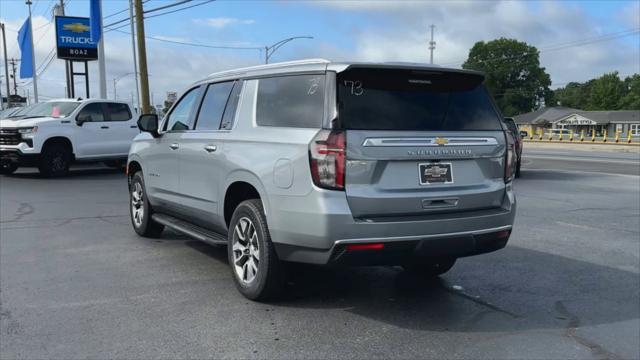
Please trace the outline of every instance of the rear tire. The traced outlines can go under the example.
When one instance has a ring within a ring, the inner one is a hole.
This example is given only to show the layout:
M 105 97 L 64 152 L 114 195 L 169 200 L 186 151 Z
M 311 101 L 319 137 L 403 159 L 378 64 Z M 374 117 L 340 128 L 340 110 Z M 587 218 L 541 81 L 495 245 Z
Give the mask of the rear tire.
M 143 173 L 139 171 L 133 175 L 129 189 L 130 199 L 130 215 L 133 227 L 137 234 L 144 237 L 158 238 L 164 229 L 164 226 L 154 221 L 151 217 L 153 213 L 153 209 L 149 203 L 144 185 Z
M 8 162 L 4 162 L 0 164 L 0 174 L 3 175 L 9 175 L 13 173 L 18 169 L 18 165 L 14 163 Z
M 38 166 L 38 168 L 41 174 L 46 177 L 58 177 L 66 175 L 68 172 L 72 158 L 71 150 L 68 147 L 61 144 L 52 144 L 45 147 L 42 153 Z
M 417 260 L 413 263 L 403 265 L 404 270 L 413 274 L 426 277 L 433 277 L 441 275 L 445 273 L 451 269 L 456 262 L 456 258 L 439 258 L 441 259 Z
M 229 227 L 229 243 L 227 252 L 233 278 L 237 288 L 242 295 L 251 300 L 258 301 L 263 301 L 276 298 L 281 294 L 285 283 L 285 274 L 283 265 L 278 258 L 268 231 L 266 219 L 261 201 L 257 199 L 252 199 L 241 202 L 234 212 Z

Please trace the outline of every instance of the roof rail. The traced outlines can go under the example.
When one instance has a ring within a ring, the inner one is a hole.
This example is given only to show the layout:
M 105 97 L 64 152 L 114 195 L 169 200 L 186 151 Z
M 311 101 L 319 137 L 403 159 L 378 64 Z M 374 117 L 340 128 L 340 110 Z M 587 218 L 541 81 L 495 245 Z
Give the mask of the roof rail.
M 327 64 L 331 62 L 326 59 L 319 58 L 315 59 L 309 59 L 299 60 L 284 62 L 280 62 L 268 64 L 259 65 L 248 67 L 235 69 L 212 73 L 208 75 L 208 78 L 214 77 L 218 77 L 224 75 L 228 75 L 244 73 L 250 71 L 261 70 L 274 69 L 291 66 L 298 65 L 321 64 Z

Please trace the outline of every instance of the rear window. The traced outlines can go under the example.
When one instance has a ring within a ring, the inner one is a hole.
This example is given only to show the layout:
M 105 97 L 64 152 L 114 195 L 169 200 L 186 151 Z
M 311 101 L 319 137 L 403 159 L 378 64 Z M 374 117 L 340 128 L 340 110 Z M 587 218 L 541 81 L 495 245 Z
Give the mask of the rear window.
M 415 70 L 363 69 L 355 68 L 342 73 L 337 76 L 338 118 L 333 127 L 349 129 L 372 130 L 401 130 L 446 131 L 473 130 L 502 130 L 500 116 L 494 107 L 491 99 L 482 83 L 482 76 L 470 74 Z
M 260 79 L 258 85 L 258 93 L 256 113 L 256 121 L 258 125 L 264 126 L 315 128 L 321 128 L 324 115 L 324 95 L 325 79 L 324 75 L 295 75 Z

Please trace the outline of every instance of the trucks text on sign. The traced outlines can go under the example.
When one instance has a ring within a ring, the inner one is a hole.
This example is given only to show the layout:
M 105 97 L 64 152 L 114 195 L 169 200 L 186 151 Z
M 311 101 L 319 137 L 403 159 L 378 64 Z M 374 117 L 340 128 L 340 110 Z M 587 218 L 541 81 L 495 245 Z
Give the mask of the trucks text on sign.
M 96 60 L 98 57 L 97 44 L 91 41 L 90 34 L 90 22 L 89 18 L 76 17 L 56 16 L 55 22 L 56 24 L 56 35 L 57 57 L 62 59 L 82 61 L 91 60 Z

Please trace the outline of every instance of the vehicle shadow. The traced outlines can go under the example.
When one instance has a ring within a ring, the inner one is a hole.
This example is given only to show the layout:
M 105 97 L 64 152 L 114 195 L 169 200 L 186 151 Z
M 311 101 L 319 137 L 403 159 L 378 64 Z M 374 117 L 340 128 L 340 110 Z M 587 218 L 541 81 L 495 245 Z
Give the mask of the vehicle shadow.
M 640 318 L 640 274 L 532 250 L 512 246 L 498 252 L 483 256 L 461 259 L 451 272 L 439 278 L 427 279 L 416 277 L 398 267 L 334 268 L 294 265 L 285 297 L 272 305 L 299 308 L 336 308 L 402 328 L 443 331 L 508 331 L 561 328 L 605 324 Z
M 288 280 L 283 297 L 267 304 L 272 308 L 325 309 L 340 310 L 402 328 L 433 331 L 490 332 L 554 329 L 569 331 L 574 328 L 640 319 L 640 277 L 638 273 L 515 246 L 510 246 L 500 251 L 479 256 L 460 259 L 450 272 L 438 278 L 421 278 L 404 271 L 401 267 L 326 267 L 286 263 Z M 226 248 L 213 246 L 194 240 L 186 240 L 186 245 L 218 262 L 228 265 Z

